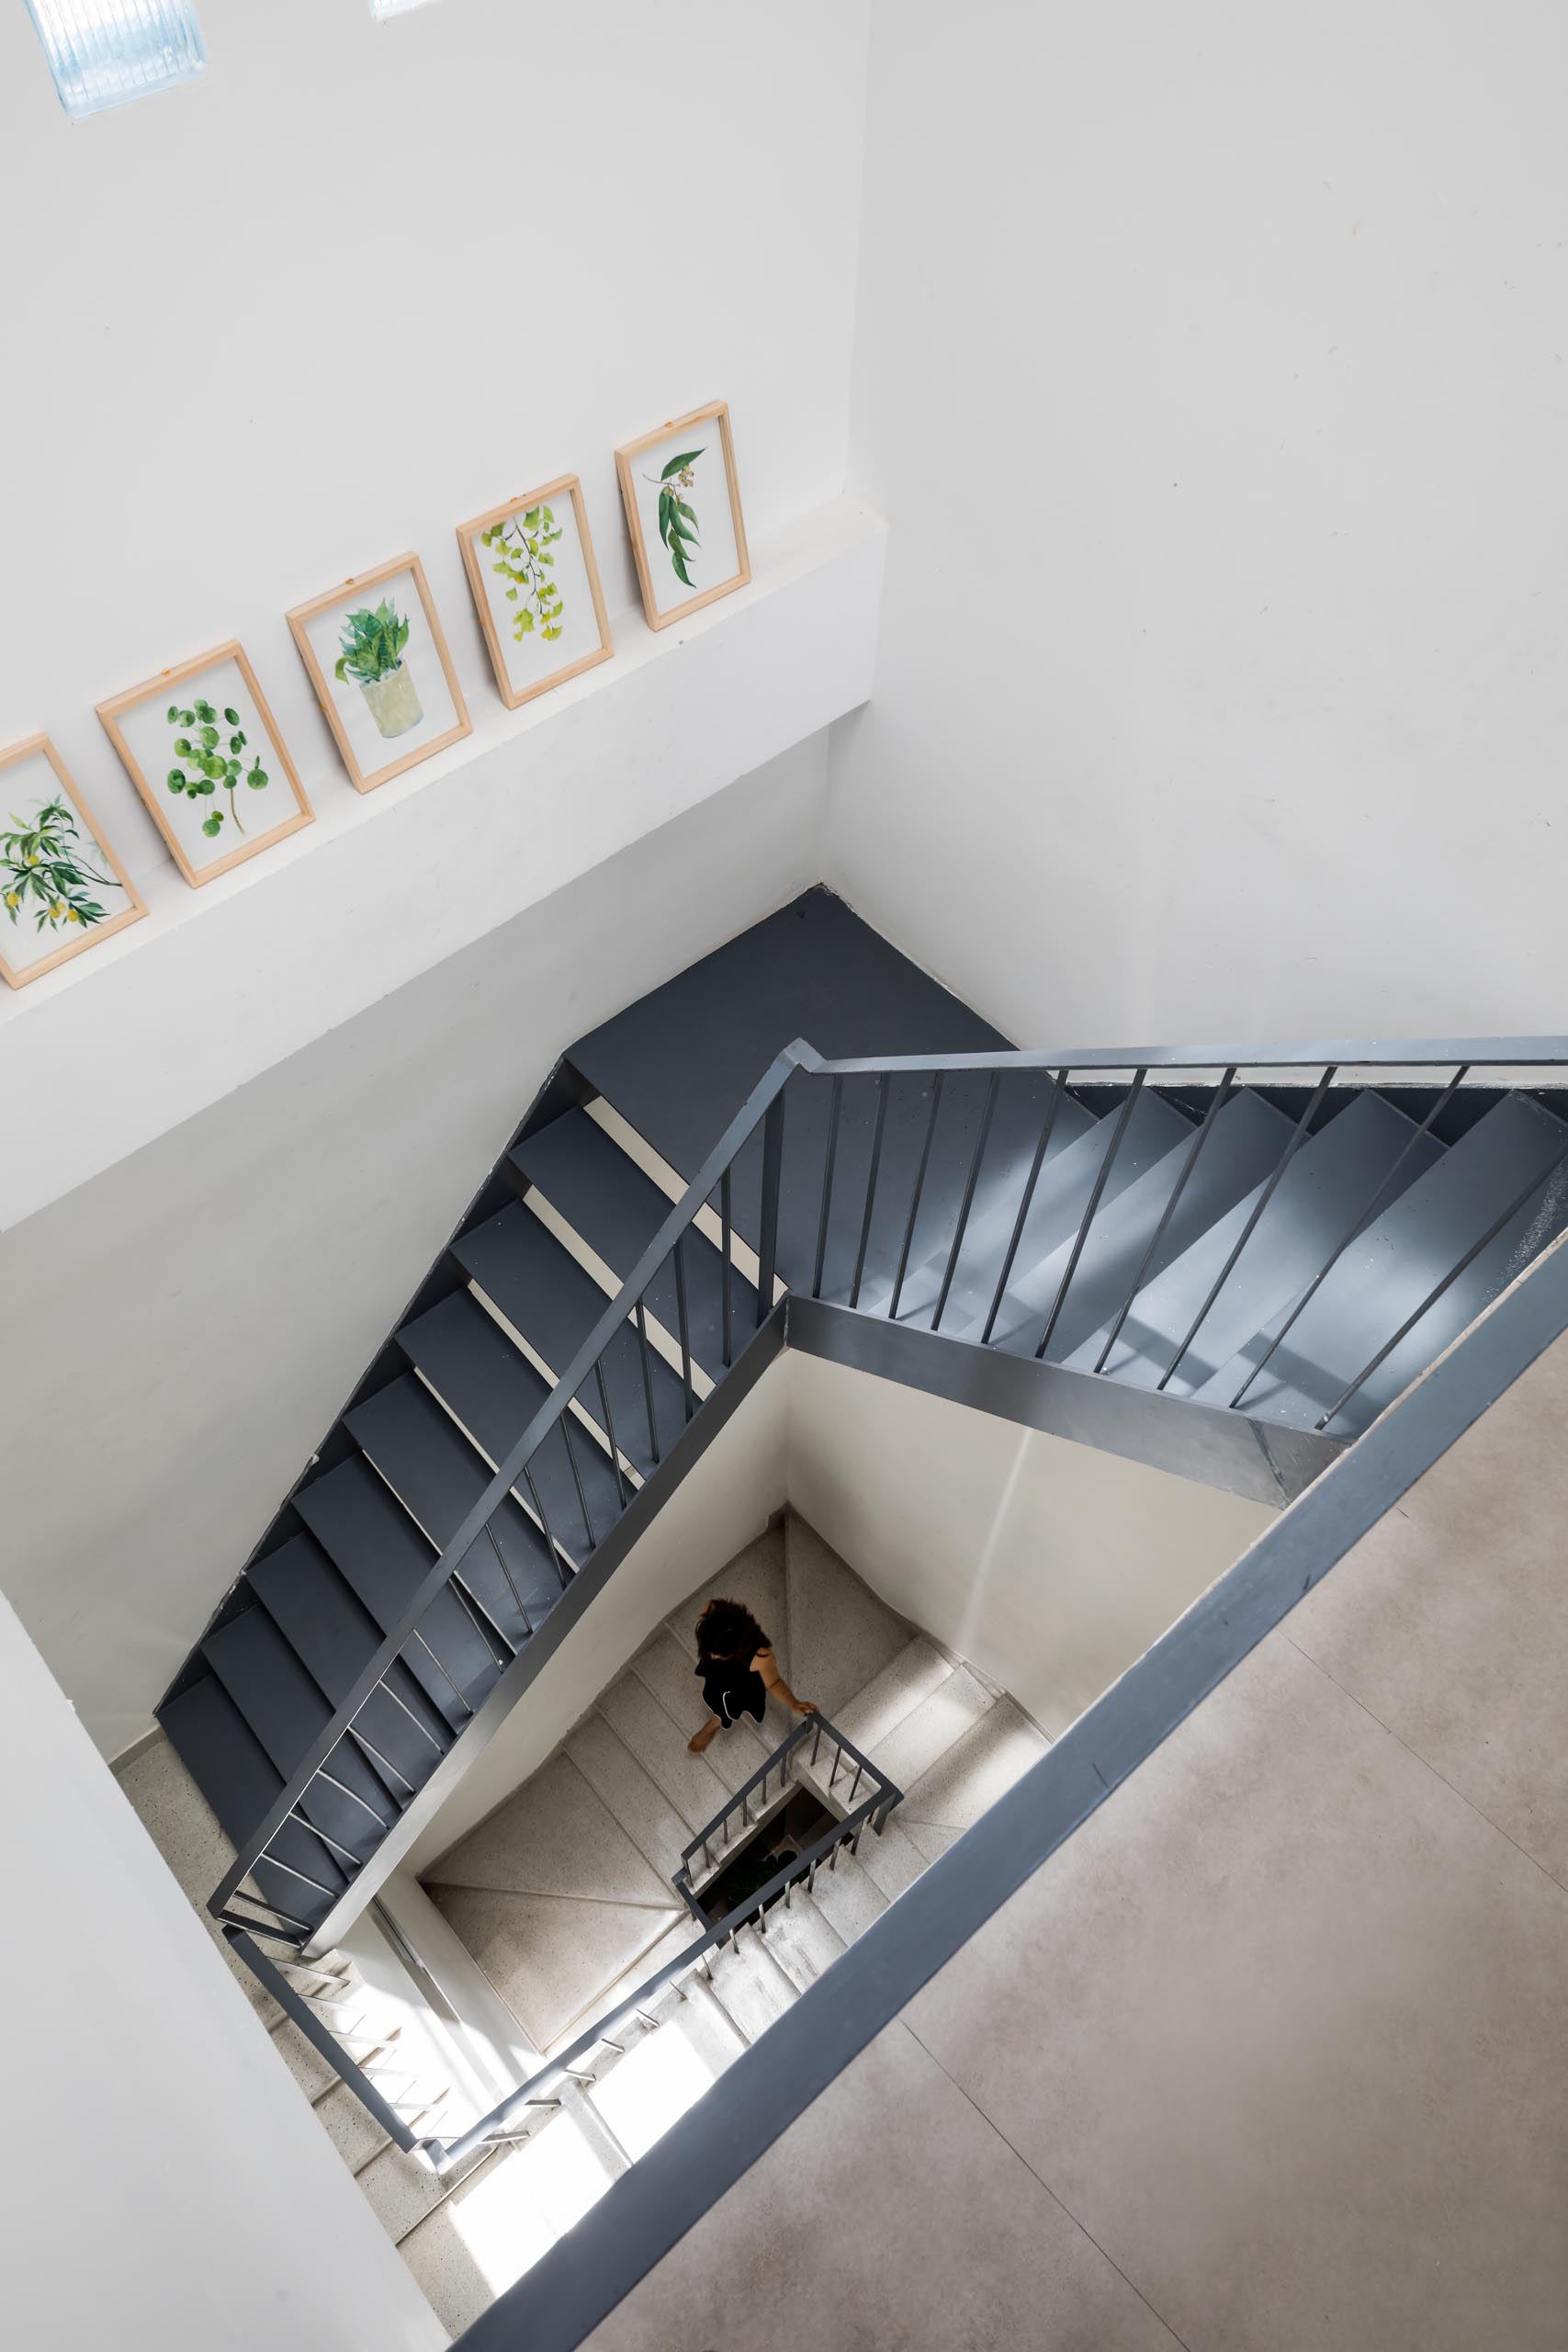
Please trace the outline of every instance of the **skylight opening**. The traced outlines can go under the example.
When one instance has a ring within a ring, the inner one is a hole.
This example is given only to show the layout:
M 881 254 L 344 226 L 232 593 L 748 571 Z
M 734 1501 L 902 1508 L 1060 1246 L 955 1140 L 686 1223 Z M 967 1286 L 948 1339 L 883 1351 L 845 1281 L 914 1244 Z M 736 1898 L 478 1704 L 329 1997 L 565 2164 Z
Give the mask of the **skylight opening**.
M 28 8 L 48 59 L 61 103 L 72 119 L 85 118 L 196 77 L 206 64 L 206 51 L 193 0 L 27 0 Z

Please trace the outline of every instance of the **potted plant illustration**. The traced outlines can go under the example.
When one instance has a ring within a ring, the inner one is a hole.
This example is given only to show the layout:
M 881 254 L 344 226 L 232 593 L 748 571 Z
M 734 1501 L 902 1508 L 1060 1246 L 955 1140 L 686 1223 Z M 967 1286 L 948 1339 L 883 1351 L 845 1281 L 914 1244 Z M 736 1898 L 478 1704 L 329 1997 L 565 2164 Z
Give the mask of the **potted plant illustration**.
M 220 788 L 227 795 L 228 809 L 209 808 L 200 829 L 209 839 L 220 835 L 227 820 L 242 836 L 245 831 L 235 796 L 242 780 L 251 791 L 265 790 L 271 778 L 255 755 L 247 771 L 242 758 L 248 742 L 237 710 L 226 707 L 221 713 L 205 698 L 197 698 L 188 708 L 172 703 L 165 711 L 168 724 L 177 729 L 173 747 L 175 763 L 164 779 L 171 793 L 187 797 L 198 807 L 203 799 L 214 800 Z M 225 742 L 219 718 L 229 730 Z
M 493 555 L 492 571 L 506 579 L 505 597 L 515 608 L 511 616 L 514 639 L 519 642 L 536 630 L 543 639 L 554 640 L 562 635 L 564 602 L 551 572 L 556 560 L 550 549 L 563 536 L 550 506 L 542 503 L 491 526 L 481 534 L 481 540 Z
M 660 538 L 670 555 L 676 576 L 687 587 L 694 586 L 687 566 L 698 545 L 698 519 L 692 505 L 680 494 L 694 486 L 693 468 L 705 450 L 701 447 L 674 456 L 663 468 L 658 481 L 659 491 L 658 514 Z
M 340 640 L 342 650 L 333 673 L 340 683 L 353 679 L 358 685 L 379 733 L 385 740 L 400 736 L 420 724 L 424 715 L 411 673 L 402 658 L 411 629 L 408 618 L 400 616 L 389 598 L 373 609 L 362 609 L 346 614 Z
M 34 933 L 67 931 L 73 925 L 85 929 L 107 920 L 107 910 L 92 894 L 94 887 L 118 888 L 113 876 L 97 871 L 90 859 L 96 847 L 82 841 L 73 810 L 58 797 L 38 808 L 29 823 L 13 811 L 10 830 L 0 831 L 0 896 L 12 926 L 17 926 L 29 912 L 34 917 Z

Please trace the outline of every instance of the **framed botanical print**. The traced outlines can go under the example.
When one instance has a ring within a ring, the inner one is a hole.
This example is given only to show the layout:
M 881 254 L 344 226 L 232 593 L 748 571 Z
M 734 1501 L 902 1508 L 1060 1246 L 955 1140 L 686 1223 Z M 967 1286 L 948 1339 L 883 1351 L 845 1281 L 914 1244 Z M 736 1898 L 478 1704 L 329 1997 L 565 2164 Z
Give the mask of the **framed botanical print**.
M 288 613 L 288 621 L 354 786 L 362 793 L 375 788 L 471 732 L 471 724 L 419 558 L 409 553 Z
M 0 752 L 0 976 L 16 989 L 142 917 L 144 903 L 103 835 L 47 735 L 39 735 Z
M 748 582 L 750 573 L 727 402 L 714 402 L 615 450 L 615 458 L 637 574 L 649 628 L 660 629 Z
M 613 645 L 579 480 L 568 474 L 458 526 L 458 540 L 502 696 L 512 709 L 612 656 Z
M 312 821 L 311 808 L 248 659 L 235 640 L 98 706 L 99 717 L 187 883 L 198 888 Z

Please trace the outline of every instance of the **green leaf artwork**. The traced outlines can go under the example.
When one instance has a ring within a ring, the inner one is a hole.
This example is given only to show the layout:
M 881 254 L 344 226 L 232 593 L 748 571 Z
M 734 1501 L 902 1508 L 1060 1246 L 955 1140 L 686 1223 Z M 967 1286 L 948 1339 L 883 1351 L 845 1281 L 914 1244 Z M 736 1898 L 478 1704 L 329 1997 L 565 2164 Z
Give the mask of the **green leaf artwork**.
M 550 642 L 562 636 L 564 605 L 561 593 L 553 577 L 555 555 L 550 551 L 564 535 L 550 507 L 542 503 L 487 528 L 481 535 L 481 544 L 491 550 L 492 572 L 505 580 L 504 598 L 516 608 L 510 615 L 514 640 L 520 642 L 532 634 Z
M 694 465 L 704 453 L 703 447 L 673 457 L 663 468 L 659 478 L 659 524 L 660 538 L 670 555 L 676 576 L 687 587 L 694 586 L 688 566 L 698 547 L 698 519 L 693 507 L 680 493 L 694 487 Z
M 333 673 L 340 683 L 351 678 L 362 685 L 374 684 L 400 668 L 410 633 L 410 622 L 399 615 L 390 599 L 385 599 L 373 610 L 360 609 L 345 616 L 340 642 L 342 650 Z
M 29 821 L 13 811 L 8 831 L 0 831 L 0 896 L 11 925 L 17 926 L 31 914 L 35 934 L 68 931 L 73 925 L 86 929 L 107 919 L 108 910 L 93 894 L 94 888 L 119 888 L 115 876 L 97 871 L 92 860 L 98 854 L 96 842 L 79 832 L 74 813 L 62 798 L 58 796 L 37 808 Z
M 177 730 L 173 743 L 174 762 L 164 778 L 170 793 L 188 797 L 197 808 L 205 800 L 215 801 L 220 789 L 227 796 L 227 808 L 209 808 L 199 828 L 208 839 L 219 837 L 227 820 L 243 836 L 245 831 L 235 797 L 242 780 L 250 790 L 265 790 L 271 779 L 255 754 L 247 770 L 242 758 L 248 742 L 237 710 L 226 706 L 220 713 L 209 701 L 197 697 L 189 707 L 171 703 L 166 711 L 166 722 Z

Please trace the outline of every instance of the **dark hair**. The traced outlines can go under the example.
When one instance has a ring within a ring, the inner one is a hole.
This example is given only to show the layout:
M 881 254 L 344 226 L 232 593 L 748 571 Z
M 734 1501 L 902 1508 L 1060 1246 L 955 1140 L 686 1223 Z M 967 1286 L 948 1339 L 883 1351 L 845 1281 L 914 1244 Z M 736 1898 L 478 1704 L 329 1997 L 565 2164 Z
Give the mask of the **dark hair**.
M 698 1621 L 695 1630 L 700 1658 L 726 1658 L 743 1655 L 749 1659 L 761 1650 L 771 1646 L 769 1638 L 744 1605 L 724 1599 L 710 1600 Z

